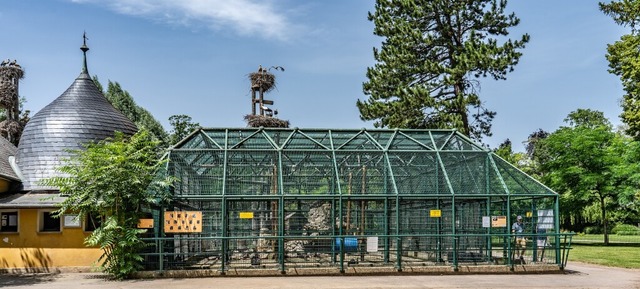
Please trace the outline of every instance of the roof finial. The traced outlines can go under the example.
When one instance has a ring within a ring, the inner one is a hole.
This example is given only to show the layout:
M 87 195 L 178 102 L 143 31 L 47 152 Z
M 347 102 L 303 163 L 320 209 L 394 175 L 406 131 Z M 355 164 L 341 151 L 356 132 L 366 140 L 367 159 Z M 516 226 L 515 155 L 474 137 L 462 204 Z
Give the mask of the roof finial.
M 84 59 L 82 71 L 83 73 L 87 73 L 88 74 L 87 62 L 86 53 L 89 49 L 89 48 L 86 44 L 86 40 L 88 39 L 86 36 L 86 30 L 83 34 L 83 44 L 80 49 L 82 50 L 84 55 Z

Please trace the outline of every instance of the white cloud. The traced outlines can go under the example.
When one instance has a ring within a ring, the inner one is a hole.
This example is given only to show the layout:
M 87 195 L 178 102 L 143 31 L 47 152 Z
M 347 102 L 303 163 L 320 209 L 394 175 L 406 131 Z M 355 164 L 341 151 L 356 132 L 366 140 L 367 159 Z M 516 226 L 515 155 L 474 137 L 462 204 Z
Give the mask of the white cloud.
M 70 0 L 79 4 L 92 4 L 106 7 L 118 13 L 140 17 L 144 17 L 187 26 L 194 25 L 204 25 L 213 30 L 231 29 L 242 35 L 249 36 L 255 35 L 270 39 L 286 40 L 292 26 L 283 13 L 279 12 L 270 0 L 113 0 L 109 1 L 99 0 Z

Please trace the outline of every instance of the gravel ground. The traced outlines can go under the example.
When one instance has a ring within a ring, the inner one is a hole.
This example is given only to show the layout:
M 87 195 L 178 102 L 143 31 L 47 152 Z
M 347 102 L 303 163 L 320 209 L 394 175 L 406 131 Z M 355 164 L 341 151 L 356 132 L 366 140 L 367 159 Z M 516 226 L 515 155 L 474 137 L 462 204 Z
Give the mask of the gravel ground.
M 262 277 L 222 277 L 200 278 L 175 278 L 140 280 L 114 281 L 105 280 L 104 275 L 93 273 L 74 273 L 19 275 L 0 275 L 0 287 L 7 288 L 44 288 L 48 289 L 101 288 L 139 288 L 152 289 L 169 288 L 173 289 L 182 288 L 258 288 L 262 289 L 279 288 L 307 289 L 314 288 L 477 288 L 514 288 L 521 287 L 529 289 L 536 288 L 640 288 L 640 269 L 624 269 L 600 266 L 575 262 L 569 262 L 564 274 L 515 274 L 451 275 L 413 275 L 367 276 Z

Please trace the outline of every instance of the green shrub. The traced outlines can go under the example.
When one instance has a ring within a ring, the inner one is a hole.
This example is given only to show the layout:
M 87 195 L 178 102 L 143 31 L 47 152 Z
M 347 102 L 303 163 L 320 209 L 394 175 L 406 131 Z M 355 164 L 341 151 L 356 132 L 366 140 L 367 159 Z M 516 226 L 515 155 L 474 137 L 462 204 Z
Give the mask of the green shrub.
M 640 235 L 640 228 L 636 226 L 627 224 L 618 224 L 612 229 L 612 233 L 619 235 Z
M 598 226 L 589 226 L 584 228 L 584 233 L 587 234 L 602 234 L 603 232 L 602 228 Z

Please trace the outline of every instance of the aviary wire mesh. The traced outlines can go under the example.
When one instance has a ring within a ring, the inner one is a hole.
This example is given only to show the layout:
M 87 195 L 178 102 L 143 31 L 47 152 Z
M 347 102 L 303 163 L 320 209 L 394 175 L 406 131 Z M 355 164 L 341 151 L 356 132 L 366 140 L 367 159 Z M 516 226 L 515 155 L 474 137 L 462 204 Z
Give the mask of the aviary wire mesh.
M 200 129 L 171 149 L 166 173 L 179 179 L 172 193 L 173 199 L 171 206 L 156 209 L 157 222 L 153 237 L 146 239 L 153 245 L 145 255 L 147 269 L 214 269 L 223 271 L 232 269 L 257 268 L 281 270 L 308 267 L 333 267 L 343 269 L 348 266 L 372 267 L 391 266 L 399 270 L 408 266 L 455 266 L 459 264 L 512 265 L 515 246 L 510 228 L 517 214 L 526 216 L 527 236 L 531 245 L 526 248 L 529 262 L 560 263 L 557 224 L 557 194 L 482 147 L 453 130 L 349 130 L 240 128 Z M 202 211 L 202 233 L 164 233 L 161 229 L 163 211 Z M 550 228 L 545 235 L 555 247 L 538 249 L 533 241 L 540 237 L 537 211 L 552 212 Z M 541 259 L 541 249 L 548 254 Z

